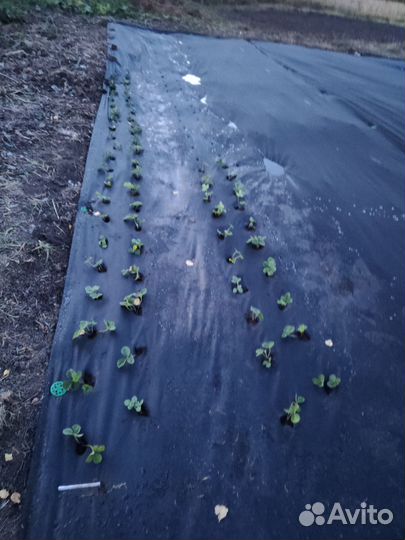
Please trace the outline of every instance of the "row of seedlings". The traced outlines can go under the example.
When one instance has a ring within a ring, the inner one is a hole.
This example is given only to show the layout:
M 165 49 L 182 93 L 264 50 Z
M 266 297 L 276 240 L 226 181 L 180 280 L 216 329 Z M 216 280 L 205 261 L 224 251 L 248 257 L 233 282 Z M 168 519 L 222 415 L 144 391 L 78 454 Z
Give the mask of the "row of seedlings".
M 242 182 L 237 179 L 237 174 L 230 170 L 226 162 L 222 159 L 218 159 L 216 163 L 222 169 L 226 171 L 226 179 L 233 182 L 233 193 L 235 197 L 234 209 L 243 211 L 246 207 L 246 189 Z M 300 422 L 301 405 L 305 402 L 305 397 L 296 394 L 289 407 L 285 409 L 281 417 L 281 423 L 293 426 Z M 256 357 L 260 358 L 262 366 L 268 369 L 273 365 L 275 341 L 265 341 L 256 350 Z M 309 340 L 310 336 L 307 325 L 299 323 L 297 326 L 287 325 L 283 329 L 281 337 L 284 340 L 290 339 Z M 312 379 L 313 384 L 329 393 L 340 385 L 341 379 L 333 373 L 326 377 L 323 373 Z M 213 179 L 205 173 L 201 180 L 201 187 L 204 202 L 211 202 L 214 184 Z M 232 294 L 245 294 L 248 290 L 241 275 L 234 274 L 231 279 Z M 266 237 L 252 233 L 246 242 L 252 249 L 261 250 L 266 246 Z M 277 270 L 276 260 L 271 256 L 262 262 L 262 271 L 266 277 L 273 277 Z M 264 320 L 264 314 L 260 309 L 252 305 L 246 316 L 249 323 L 256 324 Z M 293 301 L 292 294 L 288 291 L 277 300 L 277 304 L 280 310 L 285 310 Z M 234 226 L 231 224 L 225 227 L 217 229 L 217 235 L 220 240 L 224 240 L 233 236 Z M 212 217 L 221 218 L 227 214 L 227 210 L 223 202 L 219 201 L 212 210 Z M 240 250 L 234 249 L 232 254 L 227 257 L 227 262 L 234 265 L 245 259 Z M 250 216 L 244 227 L 251 233 L 256 232 L 257 224 L 255 218 Z
M 142 170 L 139 158 L 144 153 L 140 138 L 142 129 L 136 118 L 136 113 L 130 91 L 130 76 L 128 72 L 124 79 L 124 95 L 128 113 L 128 123 L 131 140 L 131 179 L 123 184 L 129 195 L 135 199 L 129 205 L 130 211 L 122 220 L 132 225 L 137 233 L 142 231 L 143 221 L 139 215 L 143 205 L 139 199 L 140 193 L 140 187 L 139 182 L 142 178 Z M 125 296 L 120 303 L 121 307 L 130 313 L 141 315 L 145 296 L 148 290 L 144 287 Z M 121 369 L 135 364 L 135 360 L 145 352 L 145 347 L 135 347 L 132 351 L 130 346 L 124 345 L 121 349 L 121 356 L 117 362 L 117 367 Z M 123 404 L 129 411 L 145 417 L 148 413 L 144 400 L 135 395 L 125 399 Z M 132 264 L 127 268 L 122 269 L 121 273 L 124 278 L 132 279 L 137 284 L 144 281 L 144 277 L 138 265 Z M 133 256 L 140 257 L 144 250 L 144 244 L 140 238 L 131 238 L 129 252 Z
M 113 174 L 116 157 L 114 151 L 121 150 L 121 146 L 117 142 L 116 130 L 120 117 L 117 101 L 118 94 L 115 78 L 111 77 L 108 82 L 108 128 L 112 149 L 105 154 L 102 164 L 97 171 L 103 176 L 103 184 L 102 191 L 97 191 L 94 198 L 82 210 L 89 215 L 100 219 L 105 223 L 110 223 L 110 216 L 107 212 L 98 210 L 97 204 L 108 206 L 111 202 L 111 198 L 104 190 L 112 190 L 114 182 Z M 95 379 L 90 372 L 69 369 L 66 373 L 67 380 L 57 381 L 51 386 L 51 394 L 61 396 L 69 392 L 81 391 L 86 394 L 93 391 L 95 384 Z M 75 424 L 62 430 L 64 435 L 72 439 L 75 444 L 77 453 L 81 455 L 87 452 L 86 463 L 93 463 L 98 464 L 102 462 L 104 453 L 106 448 L 104 444 L 90 444 L 80 424 Z M 73 341 L 84 338 L 94 338 L 100 334 L 108 334 L 116 331 L 116 323 L 112 320 L 105 320 L 103 329 L 99 331 L 97 321 L 81 320 L 73 335 Z M 91 301 L 100 302 L 103 298 L 103 293 L 100 285 L 87 285 L 84 292 Z M 84 262 L 101 274 L 107 272 L 107 266 L 102 258 L 94 259 L 90 257 Z M 99 248 L 103 250 L 107 249 L 109 244 L 108 237 L 100 234 L 98 241 Z

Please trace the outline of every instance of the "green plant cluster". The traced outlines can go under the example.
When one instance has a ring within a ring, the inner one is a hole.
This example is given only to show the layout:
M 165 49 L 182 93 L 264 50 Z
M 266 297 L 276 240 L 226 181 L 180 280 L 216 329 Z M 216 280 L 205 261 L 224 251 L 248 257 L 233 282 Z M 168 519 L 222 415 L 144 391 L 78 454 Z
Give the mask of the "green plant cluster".
M 127 109 L 127 115 L 133 158 L 131 162 L 131 177 L 122 185 L 129 195 L 138 197 L 140 193 L 139 183 L 143 177 L 140 160 L 143 150 L 141 139 L 142 129 L 137 119 L 131 95 L 131 80 L 128 73 L 122 83 L 113 76 L 107 82 L 108 96 L 108 140 L 110 148 L 104 156 L 102 164 L 97 171 L 101 175 L 102 189 L 108 189 L 109 195 L 102 191 L 96 191 L 95 198 L 99 204 L 110 204 L 114 208 L 114 177 L 116 158 L 115 151 L 123 149 L 117 142 L 117 132 L 122 129 L 123 112 L 119 108 L 118 95 L 122 90 Z M 62 431 L 64 435 L 72 438 L 82 451 L 88 451 L 86 463 L 102 463 L 105 446 L 88 444 L 79 424 L 74 424 Z M 100 334 L 110 334 L 116 331 L 116 322 L 105 319 L 103 328 L 99 330 L 96 320 L 81 320 L 73 335 L 73 340 L 86 342 L 85 338 L 93 338 Z M 146 288 L 128 292 L 119 304 L 124 310 L 141 315 L 147 292 Z M 86 382 L 82 371 L 71 369 L 66 374 L 67 380 L 63 381 L 63 389 L 69 393 L 79 389 L 88 394 L 94 387 Z M 141 231 L 143 221 L 138 217 L 144 203 L 138 199 L 129 203 L 130 213 L 124 216 L 122 221 L 131 223 L 137 231 Z M 120 350 L 120 357 L 115 361 L 118 369 L 134 365 L 139 350 L 123 344 Z M 121 270 L 122 276 L 138 282 L 144 279 L 138 265 L 131 264 Z M 108 226 L 101 223 L 97 241 L 99 250 L 105 250 L 108 258 L 109 239 L 106 233 Z M 102 285 L 88 284 L 84 291 L 90 300 L 99 301 L 103 299 Z M 84 263 L 101 274 L 107 272 L 107 265 L 102 258 L 88 257 Z M 123 402 L 128 410 L 133 410 L 140 415 L 144 413 L 144 401 L 133 396 Z M 130 238 L 129 254 L 140 256 L 144 251 L 144 244 L 141 238 Z M 98 216 L 103 214 L 92 207 L 88 207 L 87 216 Z M 107 219 L 101 219 L 105 223 L 110 223 L 109 215 Z M 97 302 L 101 307 L 104 302 Z

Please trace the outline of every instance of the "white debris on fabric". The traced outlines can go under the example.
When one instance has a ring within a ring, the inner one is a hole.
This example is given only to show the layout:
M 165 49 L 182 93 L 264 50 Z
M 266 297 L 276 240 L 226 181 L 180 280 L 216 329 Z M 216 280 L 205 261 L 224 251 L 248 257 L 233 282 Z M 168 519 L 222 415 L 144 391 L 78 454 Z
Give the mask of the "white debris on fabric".
M 195 75 L 191 74 L 187 74 L 182 77 L 182 78 L 184 81 L 192 85 L 201 85 L 201 78 Z
M 188 260 L 190 259 L 186 260 L 186 266 L 191 267 L 195 266 L 194 265 L 194 264 L 193 260 Z
M 333 348 L 333 343 L 332 339 L 327 339 L 326 338 L 325 343 L 326 346 L 331 348 L 332 346 Z
M 204 104 L 205 105 L 207 105 L 207 95 L 204 96 L 204 97 L 200 99 L 200 102 Z

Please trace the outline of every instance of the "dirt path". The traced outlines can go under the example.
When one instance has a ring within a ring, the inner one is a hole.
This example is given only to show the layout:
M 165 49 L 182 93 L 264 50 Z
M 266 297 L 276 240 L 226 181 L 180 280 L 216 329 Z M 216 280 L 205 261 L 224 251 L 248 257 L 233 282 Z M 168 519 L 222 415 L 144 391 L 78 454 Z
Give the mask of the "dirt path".
M 0 381 L 0 430 L 1 444 L 0 467 L 0 489 L 22 492 L 22 505 L 0 504 L 0 537 L 8 539 L 21 536 L 21 509 L 24 502 L 24 491 L 38 415 L 43 395 L 46 369 L 64 283 L 77 201 L 81 186 L 84 165 L 93 122 L 101 91 L 105 65 L 105 27 L 88 20 L 52 14 L 35 18 L 29 24 L 4 26 L 1 32 L 0 98 L 1 102 L 0 120 L 2 127 L 1 139 L 0 206 L 1 223 L 0 236 L 0 314 L 1 336 Z M 13 460 L 5 462 L 4 453 L 12 454 Z

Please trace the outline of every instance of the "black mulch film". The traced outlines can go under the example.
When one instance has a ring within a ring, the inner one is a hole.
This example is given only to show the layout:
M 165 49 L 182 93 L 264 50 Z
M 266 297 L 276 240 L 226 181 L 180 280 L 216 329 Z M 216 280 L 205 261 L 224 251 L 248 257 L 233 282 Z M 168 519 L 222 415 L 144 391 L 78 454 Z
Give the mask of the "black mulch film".
M 49 368 L 49 382 L 66 381 L 44 403 L 29 488 L 31 499 L 27 516 L 29 539 L 141 539 L 145 538 L 220 539 L 398 539 L 404 537 L 404 366 L 403 362 L 405 230 L 404 189 L 404 62 L 360 57 L 269 43 L 157 33 L 121 24 L 108 25 L 109 53 L 105 88 L 94 129 L 86 167 L 64 295 Z M 338 516 L 335 502 L 358 516 L 352 525 Z M 101 486 L 67 490 L 63 486 L 101 482 Z M 282 310 L 277 301 L 289 291 L 292 301 Z M 82 427 L 75 437 L 61 432 L 77 423 Z M 370 518 L 370 505 L 382 513 Z

